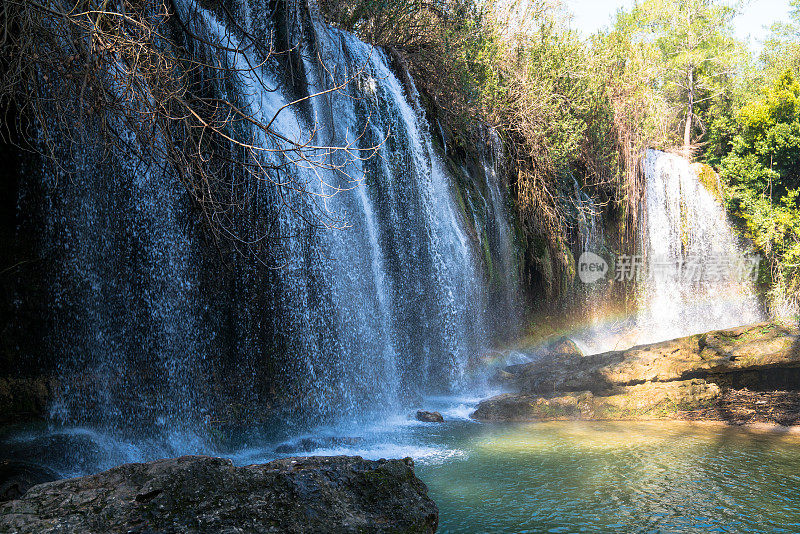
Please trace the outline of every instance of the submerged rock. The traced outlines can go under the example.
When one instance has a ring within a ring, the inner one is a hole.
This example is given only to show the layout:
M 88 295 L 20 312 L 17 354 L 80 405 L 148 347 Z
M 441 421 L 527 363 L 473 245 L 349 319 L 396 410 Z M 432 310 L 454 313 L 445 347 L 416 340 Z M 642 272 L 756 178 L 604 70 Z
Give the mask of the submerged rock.
M 361 443 L 363 439 L 359 437 L 323 437 L 319 438 L 303 438 L 294 442 L 283 443 L 276 447 L 275 452 L 281 454 L 306 453 L 325 448 L 329 448 L 355 446 Z
M 274 532 L 317 533 L 352 532 L 433 533 L 438 526 L 438 508 L 427 495 L 427 487 L 414 475 L 412 459 L 368 461 L 358 457 L 326 457 L 288 458 L 259 465 L 235 468 L 229 460 L 198 455 L 138 464 L 126 464 L 92 476 L 46 483 L 33 487 L 21 498 L 0 506 L 0 531 L 26 533 L 125 533 L 134 532 L 207 533 L 259 533 Z
M 432 411 L 418 410 L 416 413 L 416 419 L 423 422 L 438 422 L 436 423 L 444 422 L 444 419 L 440 412 Z
M 61 478 L 55 471 L 38 465 L 33 463 L 6 459 L 0 462 L 0 502 L 5 502 L 17 499 L 26 493 L 28 489 L 36 485 L 60 479 Z

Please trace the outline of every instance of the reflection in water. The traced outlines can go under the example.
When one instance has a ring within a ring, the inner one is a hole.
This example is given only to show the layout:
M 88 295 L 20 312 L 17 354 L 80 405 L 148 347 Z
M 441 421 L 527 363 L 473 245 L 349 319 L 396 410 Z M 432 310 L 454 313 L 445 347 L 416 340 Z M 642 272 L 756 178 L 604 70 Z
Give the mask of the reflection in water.
M 410 417 L 393 419 L 372 427 L 319 427 L 313 433 L 288 439 L 278 436 L 239 440 L 237 446 L 215 447 L 207 443 L 124 443 L 109 436 L 78 429 L 54 432 L 34 429 L 0 443 L 0 450 L 26 452 L 66 476 L 96 472 L 125 462 L 146 460 L 190 452 L 230 457 L 240 466 L 296 455 L 358 455 L 368 459 L 413 457 L 417 474 L 427 485 L 440 510 L 440 533 L 530 532 L 800 532 L 800 434 L 756 432 L 731 427 L 673 422 L 560 422 L 508 425 L 484 425 L 465 419 L 474 399 L 427 399 L 425 409 L 440 409 L 448 420 L 442 424 L 419 423 Z M 301 452 L 278 453 L 281 444 L 303 444 Z M 316 442 L 319 448 L 304 446 Z
M 463 449 L 467 459 L 434 463 L 418 462 L 417 473 L 425 481 L 440 508 L 442 532 L 800 532 L 800 440 L 795 436 L 750 433 L 740 429 L 672 423 L 584 423 L 556 422 L 513 426 L 463 426 L 442 439 L 451 447 Z

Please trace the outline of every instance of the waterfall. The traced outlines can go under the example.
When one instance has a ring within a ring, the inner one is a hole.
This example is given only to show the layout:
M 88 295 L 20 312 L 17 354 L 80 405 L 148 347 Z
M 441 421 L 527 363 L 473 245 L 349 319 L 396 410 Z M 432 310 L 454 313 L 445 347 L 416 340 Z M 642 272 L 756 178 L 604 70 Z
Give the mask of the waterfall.
M 573 201 L 577 210 L 578 230 L 578 240 L 581 247 L 579 251 L 600 251 L 604 245 L 604 238 L 601 217 L 601 211 L 594 199 L 585 192 L 580 186 L 573 176 L 574 201 Z
M 599 254 L 603 252 L 606 246 L 603 229 L 602 212 L 601 207 L 597 205 L 596 201 L 581 188 L 577 180 L 573 176 L 573 186 L 574 196 L 572 200 L 577 214 L 577 243 L 578 249 L 575 257 L 579 257 L 583 252 L 587 251 Z M 603 307 L 608 298 L 608 289 L 607 285 L 591 284 L 582 286 L 582 302 L 585 319 L 592 325 L 599 325 L 602 320 Z M 582 340 L 581 343 L 585 346 L 587 342 L 596 344 L 598 340 L 590 341 Z
M 700 178 L 687 159 L 680 156 L 648 149 L 643 160 L 646 187 L 645 198 L 645 215 L 641 232 L 645 239 L 645 261 L 650 274 L 641 286 L 639 313 L 637 318 L 640 340 L 655 341 L 756 322 L 762 319 L 751 275 L 756 266 L 754 258 L 748 258 L 738 243 L 720 200 Z
M 589 315 L 589 326 L 571 336 L 585 353 L 600 353 L 720 329 L 758 322 L 763 319 L 752 278 L 757 266 L 757 258 L 746 253 L 727 219 L 716 184 L 704 184 L 688 160 L 678 155 L 649 149 L 642 156 L 645 189 L 638 232 L 643 248 L 638 254 L 611 257 L 603 251 L 602 226 L 590 216 L 579 220 L 579 233 L 585 250 L 603 255 L 610 265 L 608 279 L 614 278 L 614 284 L 633 284 L 636 289 L 636 305 L 633 313 L 617 316 L 602 309 L 610 304 L 597 284 L 586 287 L 586 305 Z M 592 206 L 576 187 L 576 202 L 588 209 Z
M 417 407 L 423 395 L 456 391 L 467 383 L 469 364 L 484 351 L 489 337 L 488 296 L 481 254 L 453 192 L 453 177 L 433 142 L 413 81 L 401 82 L 387 53 L 326 25 L 300 8 L 301 24 L 274 17 L 275 4 L 253 0 L 240 5 L 240 20 L 233 26 L 213 4 L 176 1 L 177 15 L 199 42 L 220 43 L 212 60 L 228 69 L 229 76 L 214 89 L 266 124 L 279 112 L 271 127 L 283 138 L 303 142 L 315 131 L 315 144 L 378 149 L 374 157 L 345 159 L 333 152 L 323 166 L 293 165 L 279 152 L 264 152 L 263 164 L 274 171 L 270 179 L 302 184 L 307 193 L 279 191 L 272 182 L 236 177 L 230 188 L 243 191 L 245 200 L 229 217 L 241 255 L 209 238 L 175 173 L 151 165 L 142 173 L 129 154 L 113 154 L 106 164 L 98 167 L 99 156 L 89 145 L 80 161 L 69 162 L 81 180 L 64 180 L 45 164 L 20 187 L 19 209 L 32 224 L 21 224 L 16 241 L 29 244 L 42 259 L 34 271 L 42 290 L 19 274 L 16 335 L 21 341 L 35 319 L 45 333 L 21 348 L 30 354 L 52 354 L 64 389 L 52 412 L 62 422 L 142 435 L 194 431 L 205 423 L 264 422 L 272 417 L 296 428 L 335 422 L 379 419 Z M 281 24 L 289 25 L 289 59 L 260 58 L 260 50 L 271 50 L 270 41 L 257 48 L 242 42 L 242 28 L 267 40 Z M 511 246 L 507 222 L 502 220 L 504 198 L 493 174 L 487 193 L 504 246 Z M 255 220 L 282 238 L 270 245 L 271 265 L 245 246 L 247 241 L 258 244 L 265 229 L 253 227 Z M 260 129 L 238 132 L 247 141 L 274 148 Z M 296 98 L 342 84 L 342 88 L 292 106 Z M 305 223 L 320 213 L 333 229 Z M 510 250 L 501 251 L 505 270 L 510 268 Z M 486 164 L 496 171 L 499 154 Z
M 483 173 L 485 178 L 486 193 L 484 197 L 485 216 L 483 217 L 488 242 L 486 246 L 498 259 L 492 269 L 500 286 L 499 296 L 496 300 L 507 310 L 502 316 L 503 320 L 515 321 L 519 319 L 516 315 L 521 307 L 519 290 L 520 286 L 517 249 L 509 222 L 510 218 L 506 205 L 506 196 L 503 191 L 505 182 L 503 178 L 506 174 L 504 148 L 495 128 L 487 128 L 484 137 L 482 156 Z

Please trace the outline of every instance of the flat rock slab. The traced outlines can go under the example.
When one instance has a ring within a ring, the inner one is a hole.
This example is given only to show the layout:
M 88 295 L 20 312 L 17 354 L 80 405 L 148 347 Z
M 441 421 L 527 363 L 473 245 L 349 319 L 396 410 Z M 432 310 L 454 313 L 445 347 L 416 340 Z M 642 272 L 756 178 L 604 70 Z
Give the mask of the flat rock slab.
M 604 395 L 596 395 L 589 391 L 556 393 L 546 396 L 523 394 L 504 394 L 482 401 L 471 416 L 475 420 L 486 422 L 525 422 L 555 420 L 625 420 L 674 419 L 684 412 L 712 408 L 720 395 L 720 387 L 698 379 L 662 383 L 651 383 L 621 387 Z
M 231 534 L 287 532 L 300 533 L 433 533 L 438 526 L 438 508 L 428 496 L 426 486 L 415 476 L 411 459 L 370 461 L 357 457 L 325 457 L 287 458 L 260 465 L 234 467 L 230 460 L 201 456 L 187 456 L 145 463 L 126 464 L 92 476 L 45 483 L 32 487 L 21 499 L 0 505 L 0 532 L 38 533 L 198 533 Z
M 547 394 L 556 391 L 590 391 L 601 394 L 619 386 L 633 385 L 645 382 L 665 382 L 747 371 L 781 368 L 791 369 L 800 367 L 800 337 L 797 326 L 771 323 L 755 325 L 701 334 L 653 344 L 588 356 L 565 354 L 556 354 L 530 363 L 508 367 L 501 374 L 500 379 L 507 387 L 525 393 Z

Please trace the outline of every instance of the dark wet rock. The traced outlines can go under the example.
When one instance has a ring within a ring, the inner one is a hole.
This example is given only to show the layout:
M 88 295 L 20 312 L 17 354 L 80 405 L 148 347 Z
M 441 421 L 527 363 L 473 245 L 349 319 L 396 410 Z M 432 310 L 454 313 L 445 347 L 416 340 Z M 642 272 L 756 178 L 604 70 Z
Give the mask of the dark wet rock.
M 368 532 L 383 533 L 433 533 L 438 525 L 438 508 L 427 495 L 427 487 L 414 475 L 412 459 L 368 461 L 357 457 L 329 457 L 287 458 L 260 465 L 235 468 L 228 459 L 192 456 L 137 464 L 126 464 L 93 476 L 50 482 L 33 487 L 21 498 L 0 506 L 0 532 L 37 533 L 143 533 L 147 532 L 194 533 L 265 533 L 269 532 L 322 533 Z
M 602 395 L 596 395 L 589 391 L 556 393 L 545 396 L 521 394 L 504 394 L 482 401 L 471 416 L 475 420 L 490 422 L 515 422 L 557 420 L 634 420 L 679 418 L 683 412 L 712 408 L 720 395 L 720 387 L 698 379 L 692 380 L 645 384 L 621 387 Z
M 325 448 L 348 447 L 356 446 L 363 442 L 363 438 L 357 437 L 316 437 L 314 438 L 305 438 L 292 442 L 283 443 L 276 447 L 275 452 L 281 454 L 285 454 L 306 453 Z
M 5 502 L 20 498 L 30 488 L 35 485 L 60 479 L 61 478 L 55 471 L 32 463 L 6 459 L 7 460 L 0 460 L 0 502 Z
M 444 419 L 441 413 L 434 411 L 430 411 L 418 410 L 416 413 L 416 419 L 423 422 L 438 422 L 436 423 L 444 422 Z
M 46 377 L 24 378 L 0 377 L 0 424 L 17 423 L 45 418 L 49 403 L 58 387 L 54 379 Z

